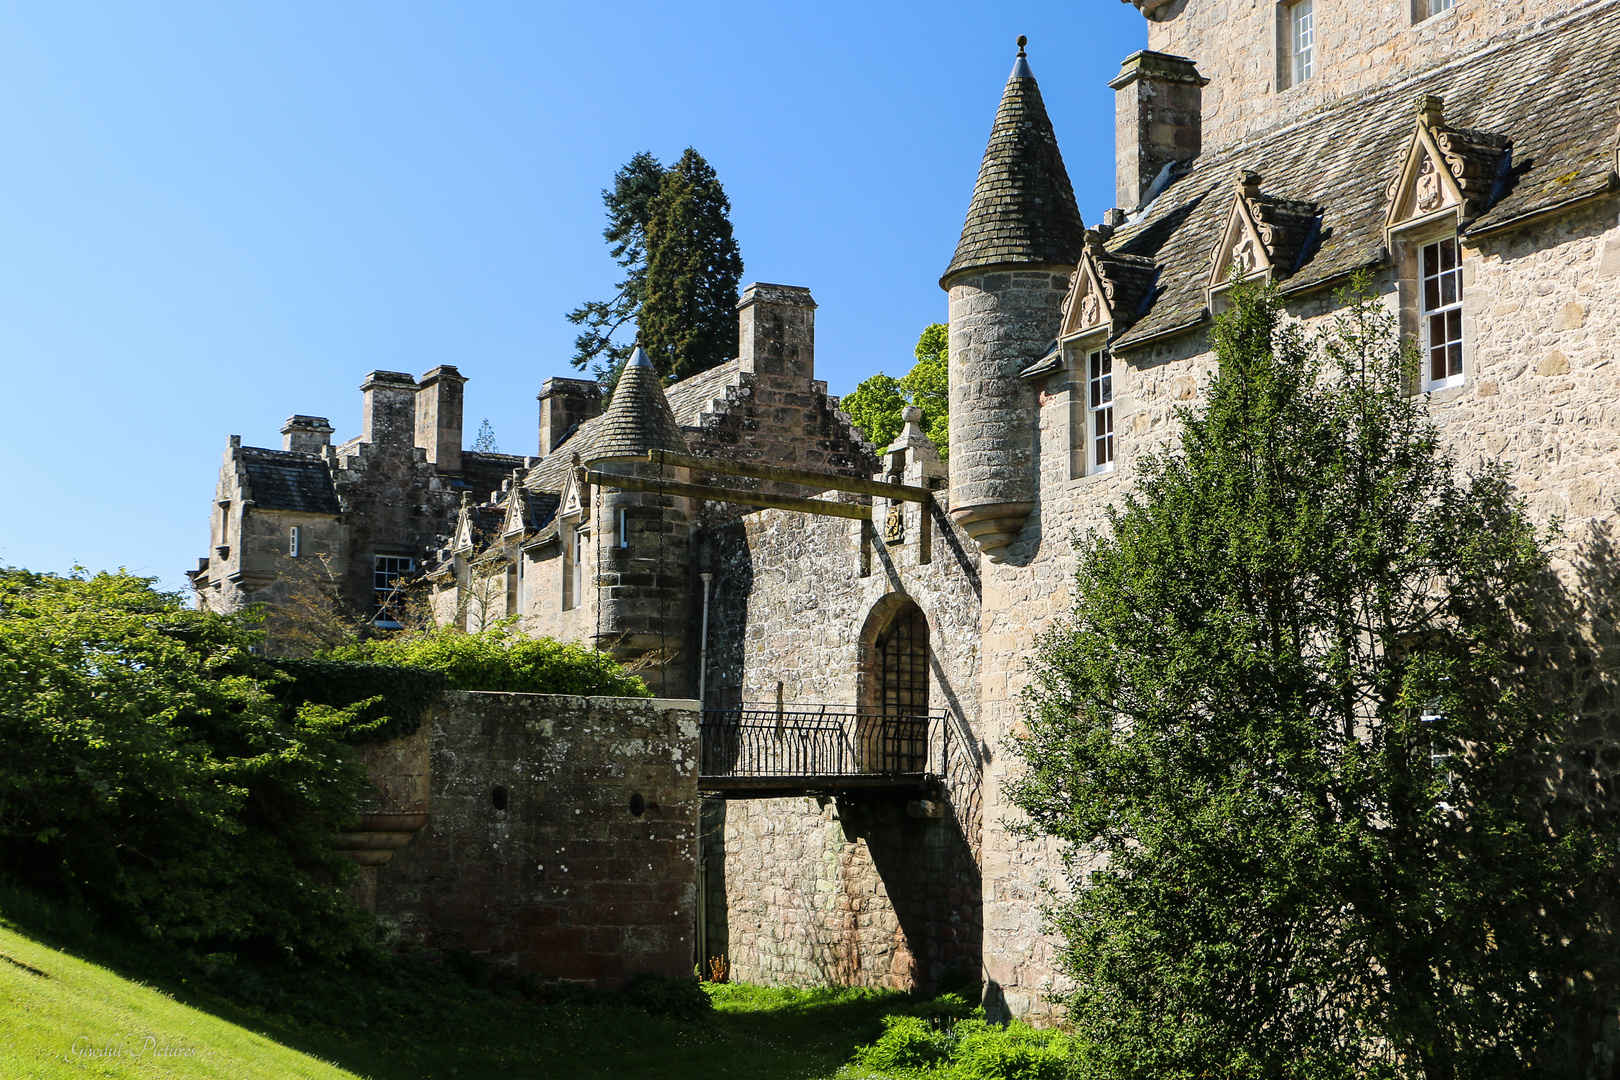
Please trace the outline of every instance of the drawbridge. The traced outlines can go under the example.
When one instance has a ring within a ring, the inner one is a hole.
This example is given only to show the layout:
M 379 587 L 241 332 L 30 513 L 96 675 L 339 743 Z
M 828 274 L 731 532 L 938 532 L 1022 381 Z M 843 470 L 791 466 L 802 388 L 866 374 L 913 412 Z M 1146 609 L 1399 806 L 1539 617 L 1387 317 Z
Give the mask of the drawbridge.
M 744 704 L 736 708 L 704 710 L 700 723 L 699 790 L 729 799 L 819 795 L 847 798 L 863 794 L 901 796 L 913 799 L 936 797 L 943 786 L 949 727 L 945 712 L 899 714 L 879 708 L 814 704 Z

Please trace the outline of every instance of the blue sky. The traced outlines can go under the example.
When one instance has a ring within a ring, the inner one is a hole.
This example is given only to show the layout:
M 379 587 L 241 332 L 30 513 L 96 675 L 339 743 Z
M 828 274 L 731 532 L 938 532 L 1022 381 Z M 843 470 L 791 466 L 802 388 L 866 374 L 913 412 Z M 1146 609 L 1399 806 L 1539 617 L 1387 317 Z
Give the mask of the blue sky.
M 339 441 L 358 433 L 361 377 L 374 368 L 420 373 L 447 362 L 466 374 L 468 440 L 487 417 L 504 452 L 535 453 L 536 393 L 545 377 L 573 374 L 568 308 L 610 295 L 617 269 L 606 255 L 600 192 L 623 161 L 644 148 L 669 162 L 692 144 L 714 165 L 732 202 L 745 279 L 810 286 L 818 302 L 817 373 L 841 394 L 878 369 L 903 373 L 919 330 L 946 315 L 937 280 L 952 253 L 1018 33 L 1030 36 L 1029 52 L 1088 225 L 1113 202 L 1113 94 L 1104 84 L 1147 38 L 1142 16 L 1119 0 L 869 3 L 532 2 L 101 3 L 0 3 L 0 451 L 0 563 L 45 570 L 130 568 L 176 588 L 207 544 L 206 517 L 226 436 L 278 447 L 281 422 L 295 411 L 331 417 Z

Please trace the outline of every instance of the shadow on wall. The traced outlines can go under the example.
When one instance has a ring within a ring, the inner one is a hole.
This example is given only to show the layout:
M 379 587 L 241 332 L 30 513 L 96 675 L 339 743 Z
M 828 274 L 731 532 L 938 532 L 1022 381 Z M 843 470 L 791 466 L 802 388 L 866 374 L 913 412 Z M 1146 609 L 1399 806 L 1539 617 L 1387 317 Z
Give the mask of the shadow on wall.
M 737 518 L 718 518 L 703 524 L 696 538 L 700 554 L 699 563 L 713 573 L 707 629 L 707 665 L 704 709 L 735 708 L 741 706 L 744 666 L 744 644 L 749 611 L 749 600 L 754 588 L 754 565 L 743 522 Z M 702 641 L 703 626 L 696 625 L 688 640 Z M 701 623 L 701 603 L 695 606 L 694 617 Z M 701 582 L 694 582 L 695 586 L 701 594 Z

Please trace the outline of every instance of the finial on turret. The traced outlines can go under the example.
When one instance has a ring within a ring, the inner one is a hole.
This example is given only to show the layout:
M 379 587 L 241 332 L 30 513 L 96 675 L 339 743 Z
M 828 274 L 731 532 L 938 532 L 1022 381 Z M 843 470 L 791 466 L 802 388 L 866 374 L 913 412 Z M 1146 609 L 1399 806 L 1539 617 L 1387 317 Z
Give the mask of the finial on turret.
M 1010 78 L 1024 78 L 1033 79 L 1033 73 L 1028 63 L 1025 48 L 1028 38 L 1022 34 L 1017 37 L 1018 51 Z

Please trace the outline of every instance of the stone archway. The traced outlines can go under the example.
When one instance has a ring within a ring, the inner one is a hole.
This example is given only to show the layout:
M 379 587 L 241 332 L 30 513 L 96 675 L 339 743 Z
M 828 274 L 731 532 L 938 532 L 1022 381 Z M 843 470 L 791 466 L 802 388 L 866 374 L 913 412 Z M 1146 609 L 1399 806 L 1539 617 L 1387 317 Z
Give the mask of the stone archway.
M 910 596 L 891 592 L 874 605 L 863 628 L 859 648 L 860 763 L 863 771 L 902 772 L 921 771 L 927 758 L 927 724 L 906 723 L 928 715 L 930 698 L 929 646 L 930 630 L 926 615 Z

